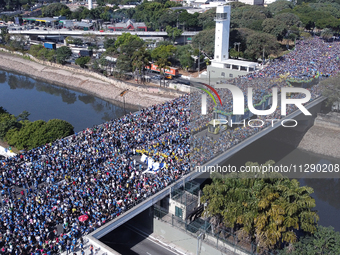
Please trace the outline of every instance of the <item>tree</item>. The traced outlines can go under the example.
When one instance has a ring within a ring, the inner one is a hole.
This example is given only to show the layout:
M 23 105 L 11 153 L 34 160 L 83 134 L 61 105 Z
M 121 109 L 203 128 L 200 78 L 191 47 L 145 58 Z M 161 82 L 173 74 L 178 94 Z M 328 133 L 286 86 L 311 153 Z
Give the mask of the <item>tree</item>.
M 115 41 L 117 41 L 113 38 L 107 38 L 104 42 L 104 48 L 106 49 L 110 48 L 114 48 L 115 44 Z
M 151 55 L 149 51 L 147 51 L 145 47 L 143 47 L 134 52 L 132 62 L 133 66 L 135 69 L 137 68 L 139 72 L 139 74 L 143 74 L 142 81 L 143 83 L 144 81 L 145 70 L 147 66 L 151 67 Z M 137 81 L 138 83 L 138 79 L 137 77 Z
M 311 196 L 313 189 L 306 186 L 301 186 L 297 180 L 291 180 L 275 173 L 269 173 L 259 177 L 254 173 L 250 172 L 248 173 L 237 173 L 231 174 L 223 178 L 214 178 L 212 184 L 204 187 L 201 202 L 208 202 L 205 212 L 206 215 L 214 218 L 220 218 L 225 227 L 229 227 L 234 230 L 240 239 L 247 238 L 256 241 L 258 248 L 265 250 L 277 248 L 284 244 L 293 243 L 297 241 L 296 230 L 301 229 L 308 233 L 315 233 L 318 216 L 313 209 L 315 206 L 315 201 Z M 247 162 L 245 167 L 260 167 L 258 163 Z M 267 166 L 267 168 L 275 162 L 269 161 L 260 166 Z
M 181 30 L 176 27 L 167 26 L 166 29 L 167 34 L 169 38 L 171 38 L 173 42 L 174 42 L 176 38 L 180 36 L 182 34 L 182 30 Z
M 10 145 L 14 146 L 18 149 L 31 149 L 45 144 L 69 135 L 71 135 L 74 133 L 73 126 L 69 123 L 63 120 L 53 119 L 47 122 L 40 120 L 32 122 L 25 120 L 20 122 L 20 125 L 10 129 L 6 134 L 5 139 Z
M 172 45 L 162 45 L 160 46 L 159 46 L 152 51 L 151 56 L 153 60 L 157 61 L 157 59 L 162 58 L 167 59 L 173 56 L 176 51 L 176 47 Z
M 284 22 L 277 20 L 274 18 L 267 18 L 269 19 L 265 19 L 262 24 L 263 30 L 263 32 L 274 35 L 278 41 L 279 39 L 281 42 L 287 32 L 287 26 Z
M 332 37 L 334 33 L 330 28 L 326 28 L 322 30 L 321 35 L 323 39 L 329 40 L 331 37 L 332 39 Z
M 268 11 L 268 9 L 261 6 L 254 6 L 246 5 L 238 8 L 237 8 L 231 12 L 231 28 L 234 28 L 245 27 L 249 28 L 249 25 L 259 20 L 264 20 L 267 18 L 271 18 L 272 14 Z
M 134 43 L 134 44 L 143 45 L 144 43 L 144 42 L 141 38 L 136 35 L 133 35 L 129 33 L 122 33 L 122 35 L 118 37 L 114 44 L 117 49 L 122 46 L 131 44 L 130 45 Z M 133 53 L 132 51 L 131 56 Z
M 170 64 L 171 64 L 168 60 L 167 58 L 162 57 L 158 59 L 155 64 L 157 65 L 160 71 L 161 76 L 163 76 L 163 81 L 165 87 L 165 69 L 169 69 Z M 161 85 L 161 79 L 160 81 L 160 87 Z
M 332 103 L 339 102 L 340 100 L 340 76 L 338 75 L 337 75 L 329 78 L 320 82 L 320 84 L 322 91 L 323 96 L 327 97 L 327 105 L 330 106 L 334 104 Z
M 3 27 L 2 29 L 1 27 L 1 42 L 6 42 L 6 36 L 8 35 L 8 31 L 7 27 Z
M 172 45 L 161 45 L 153 50 L 151 54 L 152 59 L 153 59 L 160 70 L 160 74 L 163 76 L 164 86 L 165 84 L 165 69 L 168 69 L 171 64 L 172 63 L 168 60 L 173 57 L 176 51 L 176 47 Z M 160 81 L 160 87 L 161 85 L 161 79 Z
M 289 27 L 295 26 L 299 27 L 301 23 L 299 17 L 292 13 L 280 13 L 282 14 L 275 15 L 274 18 L 276 20 L 283 23 L 286 27 L 291 28 Z
M 278 50 L 279 50 L 279 46 L 274 36 L 266 33 L 256 32 L 248 37 L 246 43 L 247 49 L 245 50 L 245 54 L 250 58 L 256 60 L 261 57 L 262 59 L 263 53 L 265 58 L 272 54 L 274 55 L 277 54 Z
M 191 14 L 189 13 L 185 10 L 179 14 L 179 22 L 184 25 L 184 30 L 186 29 L 188 30 L 198 28 L 199 24 L 198 19 L 199 14 L 197 13 Z
M 215 23 L 216 25 L 215 19 L 214 21 L 216 14 L 216 8 L 212 8 L 208 10 L 200 14 L 199 13 L 198 20 L 198 25 L 204 29 L 208 29 L 215 28 Z
M 293 9 L 294 6 L 292 2 L 291 1 L 283 0 L 278 0 L 272 3 L 267 6 L 268 10 L 274 15 L 275 15 L 286 9 L 290 10 Z
M 72 53 L 71 49 L 70 48 L 66 46 L 63 46 L 59 48 L 56 51 L 56 58 L 57 62 L 61 64 L 65 64 L 67 59 L 71 57 Z
M 194 37 L 192 43 L 193 47 L 198 48 L 200 44 L 200 49 L 210 57 L 213 58 L 214 56 L 215 36 L 215 30 L 214 28 L 212 29 L 207 29 L 200 32 L 196 35 Z
M 45 17 L 61 16 L 65 16 L 70 17 L 72 13 L 69 8 L 65 5 L 60 3 L 53 3 L 42 7 L 42 16 Z
M 83 68 L 85 68 L 87 63 L 90 62 L 91 58 L 88 56 L 84 56 L 86 57 L 80 57 L 75 60 L 76 65 L 78 65 Z
M 176 59 L 178 59 L 183 69 L 186 69 L 184 70 L 188 71 L 188 69 L 193 67 L 194 61 L 194 59 L 190 56 L 193 55 L 193 50 L 191 46 L 192 45 L 185 45 L 183 46 L 177 46 L 176 57 Z
M 299 242 L 295 243 L 292 247 L 288 247 L 281 251 L 280 255 L 307 255 L 330 254 L 340 254 L 340 233 L 335 231 L 333 227 L 324 227 L 319 225 L 316 232 L 312 235 L 308 235 L 300 238 Z
M 41 49 L 45 48 L 43 46 L 39 44 L 40 45 L 31 45 L 29 51 L 30 54 L 35 57 L 38 57 L 38 53 Z

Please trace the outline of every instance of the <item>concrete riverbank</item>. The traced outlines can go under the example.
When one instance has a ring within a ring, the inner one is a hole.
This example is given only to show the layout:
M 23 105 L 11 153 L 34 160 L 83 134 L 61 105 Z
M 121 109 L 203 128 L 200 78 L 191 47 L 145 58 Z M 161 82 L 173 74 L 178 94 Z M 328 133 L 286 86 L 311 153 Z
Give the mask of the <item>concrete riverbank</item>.
M 315 153 L 333 157 L 336 158 L 340 158 L 340 113 L 331 112 L 327 114 L 323 114 L 319 113 L 315 121 L 313 126 L 307 132 L 299 144 L 298 148 Z
M 75 90 L 91 94 L 115 104 L 123 104 L 123 98 L 119 96 L 121 92 L 127 89 L 130 90 L 125 95 L 126 104 L 137 106 L 146 107 L 164 102 L 175 98 L 183 94 L 182 92 L 166 88 L 160 88 L 156 86 L 152 86 L 133 84 L 118 80 L 105 77 L 104 76 L 90 71 L 37 60 L 24 59 L 22 56 L 8 53 L 4 49 L 0 49 L 0 68 L 5 70 L 17 72 L 61 86 Z

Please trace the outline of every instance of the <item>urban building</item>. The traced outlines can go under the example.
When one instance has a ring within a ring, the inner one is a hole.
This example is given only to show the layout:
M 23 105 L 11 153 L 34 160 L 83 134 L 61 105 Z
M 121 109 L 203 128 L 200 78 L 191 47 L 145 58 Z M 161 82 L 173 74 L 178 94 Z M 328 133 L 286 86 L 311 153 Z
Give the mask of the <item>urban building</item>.
M 216 15 L 215 22 L 216 20 L 215 37 L 215 43 L 214 58 L 211 62 L 207 69 L 207 72 L 201 74 L 200 77 L 202 78 L 207 76 L 214 79 L 227 79 L 232 78 L 252 72 L 256 70 L 258 63 L 233 59 L 229 59 L 229 47 L 230 25 L 230 21 L 231 5 L 226 5 L 224 6 L 218 6 L 216 9 Z

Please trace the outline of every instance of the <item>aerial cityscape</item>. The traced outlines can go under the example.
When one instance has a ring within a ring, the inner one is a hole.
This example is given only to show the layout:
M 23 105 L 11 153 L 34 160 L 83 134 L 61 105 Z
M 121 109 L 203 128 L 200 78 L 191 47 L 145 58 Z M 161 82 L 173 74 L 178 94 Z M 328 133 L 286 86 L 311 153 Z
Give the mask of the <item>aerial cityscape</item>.
M 88 254 L 159 255 L 206 254 L 293 255 L 340 254 L 340 182 L 340 1 L 240 0 L 236 1 L 192 0 L 145 0 L 135 2 L 114 0 L 0 0 L 0 253 L 15 255 Z

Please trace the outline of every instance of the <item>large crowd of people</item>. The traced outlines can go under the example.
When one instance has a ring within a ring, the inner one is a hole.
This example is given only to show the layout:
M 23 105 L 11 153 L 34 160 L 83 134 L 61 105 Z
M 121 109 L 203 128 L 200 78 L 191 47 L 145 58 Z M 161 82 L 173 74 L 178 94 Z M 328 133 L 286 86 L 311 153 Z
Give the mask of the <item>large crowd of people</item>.
M 83 131 L 50 144 L 45 145 L 27 152 L 0 162 L 1 175 L 0 179 L 3 211 L 0 217 L 0 247 L 4 250 L 4 254 L 43 254 L 59 253 L 66 250 L 73 251 L 78 238 L 94 230 L 117 216 L 145 198 L 155 193 L 189 172 L 188 162 L 189 147 L 188 143 L 189 131 L 189 118 L 188 95 L 175 100 L 141 110 L 139 113 L 127 115 L 119 119 Z M 154 172 L 147 171 L 147 166 L 138 160 L 137 151 L 141 151 L 156 162 L 161 163 L 164 167 Z M 81 215 L 86 215 L 89 219 L 81 221 Z
M 214 106 L 211 101 L 208 106 L 209 115 L 205 116 L 200 115 L 200 93 L 194 92 L 171 101 L 144 109 L 137 113 L 126 115 L 121 118 L 82 131 L 71 136 L 0 161 L 1 208 L 0 223 L 0 249 L 3 254 L 56 254 L 66 250 L 72 252 L 82 236 L 91 232 L 118 216 L 141 201 L 162 189 L 190 172 L 192 166 L 202 164 L 261 130 L 261 128 L 242 127 L 231 129 L 223 133 L 216 139 L 206 136 L 191 135 L 191 131 L 200 131 L 212 117 Z M 318 72 L 332 76 L 339 71 L 339 64 L 335 61 L 340 43 L 334 43 L 330 46 L 319 39 L 312 40 L 298 42 L 295 50 L 261 70 L 243 77 L 232 79 L 230 83 L 239 86 L 244 92 L 249 85 L 255 89 L 254 101 L 258 101 L 267 94 L 273 85 L 280 87 L 285 86 L 285 81 L 280 75 L 295 77 L 305 73 Z M 231 112 L 231 95 L 228 91 L 219 89 L 224 105 L 222 111 Z M 163 167 L 154 171 L 138 159 L 143 153 Z M 316 85 L 310 89 L 313 99 L 319 96 L 319 91 Z M 280 119 L 280 108 L 266 118 Z M 295 108 L 291 106 L 286 110 L 291 113 Z

